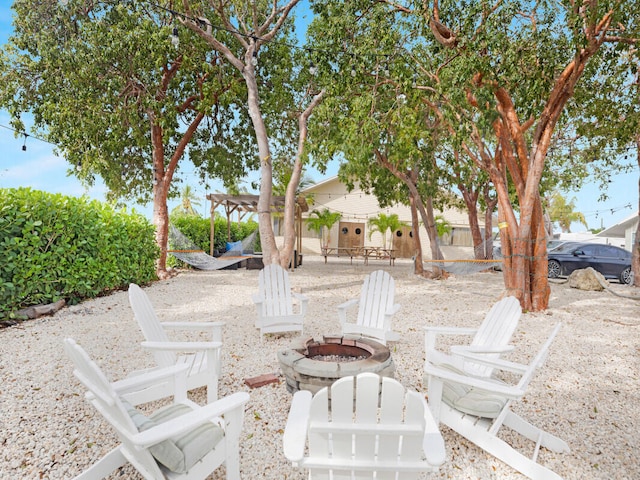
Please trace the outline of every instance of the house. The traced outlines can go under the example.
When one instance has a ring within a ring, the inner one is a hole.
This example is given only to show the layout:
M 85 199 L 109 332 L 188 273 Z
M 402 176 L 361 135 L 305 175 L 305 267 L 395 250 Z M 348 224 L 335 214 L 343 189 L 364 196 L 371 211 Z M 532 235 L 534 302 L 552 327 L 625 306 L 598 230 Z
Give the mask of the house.
M 414 255 L 413 236 L 411 226 L 411 216 L 410 207 L 403 205 L 396 205 L 390 208 L 381 208 L 375 196 L 363 192 L 356 182 L 354 190 L 349 192 L 344 184 L 339 181 L 338 177 L 334 176 L 305 189 L 299 194 L 313 200 L 308 212 L 303 215 L 303 223 L 311 211 L 328 209 L 333 212 L 339 212 L 342 216 L 341 220 L 331 228 L 329 239 L 329 247 L 381 247 L 384 243 L 382 235 L 378 232 L 373 232 L 370 239 L 368 220 L 377 217 L 379 213 L 396 214 L 406 226 L 394 232 L 393 245 L 397 258 L 410 258 Z M 456 258 L 456 255 L 472 256 L 472 241 L 467 212 L 463 210 L 448 209 L 443 212 L 436 211 L 434 215 L 441 215 L 450 225 L 452 231 L 441 238 L 443 252 L 447 258 Z M 304 251 L 308 253 L 320 254 L 320 241 L 316 232 L 309 230 L 303 226 L 302 230 Z M 425 229 L 421 227 L 420 236 L 424 257 L 430 257 L 429 240 Z M 463 254 L 455 250 L 464 250 Z M 481 218 L 480 225 L 484 225 Z
M 632 246 L 636 244 L 636 235 L 639 219 L 639 214 L 635 213 L 617 224 L 607 228 L 597 234 L 596 236 L 608 239 L 622 239 L 620 242 L 614 244 L 618 244 L 627 250 L 632 251 Z M 615 242 L 606 242 L 610 244 Z

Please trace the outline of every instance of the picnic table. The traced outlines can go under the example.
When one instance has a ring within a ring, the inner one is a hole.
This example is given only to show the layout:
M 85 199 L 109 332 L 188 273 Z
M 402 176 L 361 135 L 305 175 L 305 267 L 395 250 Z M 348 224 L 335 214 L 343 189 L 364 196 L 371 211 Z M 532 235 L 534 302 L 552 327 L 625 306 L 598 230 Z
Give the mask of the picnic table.
M 381 247 L 362 246 L 364 247 L 324 247 L 321 249 L 321 253 L 324 257 L 326 264 L 328 256 L 333 255 L 338 256 L 349 256 L 352 265 L 354 257 L 364 257 L 364 264 L 367 265 L 370 258 L 377 259 L 389 259 L 389 265 L 395 265 L 395 249 L 388 249 Z

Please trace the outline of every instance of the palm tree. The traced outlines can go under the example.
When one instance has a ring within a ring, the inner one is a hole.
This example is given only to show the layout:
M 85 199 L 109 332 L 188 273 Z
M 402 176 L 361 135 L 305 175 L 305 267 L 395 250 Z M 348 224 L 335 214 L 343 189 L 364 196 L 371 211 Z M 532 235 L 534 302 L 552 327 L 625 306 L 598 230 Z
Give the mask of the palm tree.
M 309 229 L 317 232 L 320 236 L 321 249 L 328 248 L 330 241 L 330 230 L 334 224 L 341 219 L 341 214 L 337 212 L 332 212 L 326 208 L 320 212 L 316 210 L 311 211 L 307 220 L 307 225 Z M 325 239 L 325 229 L 326 231 L 326 242 Z
M 558 223 L 563 233 L 569 233 L 571 224 L 574 222 L 578 222 L 582 224 L 588 229 L 588 226 L 584 216 L 581 212 L 575 212 L 575 197 L 568 202 L 558 191 L 554 191 L 547 199 L 549 216 L 551 221 Z
M 436 215 L 434 219 L 435 226 L 437 231 L 438 237 L 442 237 L 442 236 L 451 232 L 452 230 L 451 224 L 441 215 Z
M 387 249 L 387 231 L 391 231 L 391 235 L 390 248 L 393 249 L 393 241 L 394 235 L 392 234 L 406 224 L 400 221 L 397 214 L 388 215 L 381 213 L 376 217 L 368 219 L 369 233 L 369 240 L 371 240 L 372 235 L 375 231 L 380 232 L 383 238 L 383 248 Z
M 185 185 L 181 192 L 181 203 L 172 210 L 171 213 L 173 215 L 187 215 L 198 216 L 198 213 L 195 211 L 194 206 L 201 206 L 200 200 L 190 185 Z

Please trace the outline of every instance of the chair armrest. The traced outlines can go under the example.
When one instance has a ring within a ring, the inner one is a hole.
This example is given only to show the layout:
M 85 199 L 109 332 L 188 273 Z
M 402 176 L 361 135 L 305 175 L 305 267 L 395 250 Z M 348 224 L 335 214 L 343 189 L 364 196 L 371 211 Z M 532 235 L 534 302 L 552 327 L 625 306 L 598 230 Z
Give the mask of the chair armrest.
M 445 444 L 437 422 L 435 420 L 424 397 L 416 392 L 408 392 L 408 394 L 417 397 L 424 405 L 424 414 L 425 430 L 422 444 L 423 446 L 423 451 L 428 462 L 434 466 L 438 466 L 444 463 L 446 459 Z
M 303 317 L 306 313 L 306 311 L 308 306 L 309 298 L 303 294 L 302 293 L 292 292 L 292 296 L 300 303 L 300 308 L 299 312 Z
M 474 335 L 478 329 L 474 328 L 455 327 L 439 326 L 425 326 L 424 329 L 427 333 L 439 334 L 458 335 Z
M 251 298 L 254 303 L 259 304 L 263 303 L 265 299 L 263 295 L 259 293 L 256 293 L 251 295 Z
M 165 422 L 132 436 L 131 441 L 144 449 L 168 439 L 188 432 L 199 426 L 204 424 L 209 421 L 224 414 L 243 407 L 249 400 L 249 394 L 245 392 L 238 392 L 194 410 L 186 414 Z
M 292 296 L 302 303 L 305 303 L 309 301 L 309 298 L 303 294 L 302 293 L 292 292 Z
M 504 396 L 511 399 L 520 399 L 526 392 L 520 388 L 490 379 L 485 379 L 456 373 L 428 363 L 425 367 L 425 375 L 438 378 L 444 381 L 448 381 L 477 388 L 487 392 L 493 393 Z
M 285 457 L 293 462 L 300 462 L 304 456 L 308 428 L 312 397 L 311 391 L 302 390 L 295 393 L 293 397 L 283 437 L 283 446 Z
M 495 346 L 488 345 L 484 346 L 471 346 L 473 345 L 465 346 L 456 345 L 451 347 L 451 352 L 458 355 L 463 355 L 468 352 L 474 354 L 507 353 L 513 351 L 515 347 L 513 345 Z
M 213 330 L 221 328 L 227 324 L 224 322 L 161 322 L 161 325 L 166 328 L 174 329 L 195 330 Z
M 351 299 L 337 306 L 338 309 L 346 309 L 358 304 L 359 303 L 359 299 L 355 298 L 357 299 Z
M 142 348 L 147 348 L 153 350 L 185 351 L 194 352 L 205 350 L 217 350 L 222 348 L 222 342 L 153 342 L 145 341 L 141 343 Z
M 529 365 L 522 364 L 505 360 L 500 358 L 490 358 L 483 355 L 464 351 L 457 352 L 457 354 L 464 359 L 473 361 L 475 363 L 485 365 L 493 368 L 518 374 L 523 374 L 529 369 Z
M 388 309 L 385 313 L 385 315 L 389 316 L 393 316 L 394 315 L 400 310 L 401 306 L 400 304 L 394 304 L 393 306 Z
M 357 299 L 352 299 L 345 302 L 337 306 L 339 319 L 342 326 L 347 322 L 347 309 L 348 309 L 359 304 L 359 299 L 355 298 Z
M 111 384 L 115 391 L 120 395 L 124 395 L 128 393 L 134 392 L 144 388 L 162 383 L 168 379 L 182 376 L 186 377 L 189 366 L 187 363 L 164 368 L 155 368 L 147 371 L 143 374 L 130 377 L 114 382 Z

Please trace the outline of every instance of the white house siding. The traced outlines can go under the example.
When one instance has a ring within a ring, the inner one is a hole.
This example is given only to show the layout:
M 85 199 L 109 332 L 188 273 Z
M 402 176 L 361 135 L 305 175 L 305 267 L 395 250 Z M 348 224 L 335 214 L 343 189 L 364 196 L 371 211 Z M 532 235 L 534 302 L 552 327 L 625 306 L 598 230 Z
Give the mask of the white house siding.
M 375 196 L 366 194 L 360 190 L 357 183 L 353 191 L 348 192 L 346 186 L 339 181 L 336 176 L 306 189 L 300 195 L 313 196 L 313 203 L 309 209 L 309 213 L 314 210 L 322 211 L 326 208 L 333 212 L 338 212 L 342 214 L 341 222 L 351 222 L 363 224 L 365 230 L 364 235 L 364 246 L 383 246 L 382 234 L 375 232 L 369 240 L 368 219 L 377 217 L 379 213 L 391 214 L 396 213 L 401 221 L 411 225 L 411 214 L 409 206 L 399 205 L 384 209 L 380 207 Z M 436 211 L 435 215 L 442 215 L 449 223 L 454 230 L 454 238 L 456 234 L 455 229 L 463 229 L 463 234 L 458 230 L 458 237 L 462 238 L 464 245 L 458 246 L 472 247 L 469 231 L 468 217 L 465 211 L 454 209 L 448 209 L 443 212 Z M 306 230 L 303 226 L 304 246 L 308 252 L 320 253 L 320 243 L 315 232 Z M 429 242 L 426 231 L 423 226 L 419 231 L 423 252 L 426 259 L 430 256 Z M 329 246 L 338 247 L 339 231 L 339 222 L 331 229 Z M 303 215 L 303 219 L 308 217 L 308 213 Z

